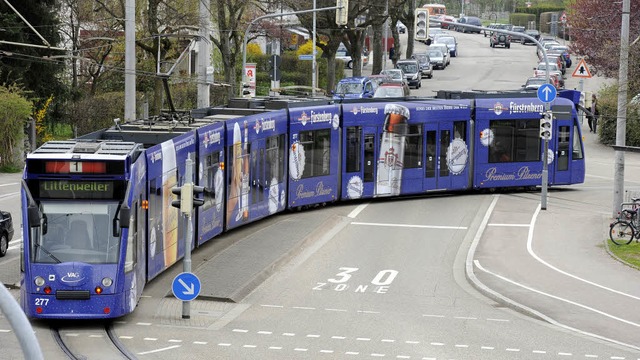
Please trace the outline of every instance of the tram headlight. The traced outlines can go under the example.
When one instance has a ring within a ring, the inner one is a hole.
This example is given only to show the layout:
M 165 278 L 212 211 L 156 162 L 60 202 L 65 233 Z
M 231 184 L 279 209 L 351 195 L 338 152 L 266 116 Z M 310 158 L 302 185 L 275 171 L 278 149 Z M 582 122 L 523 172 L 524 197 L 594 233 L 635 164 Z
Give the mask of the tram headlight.
M 34 281 L 35 285 L 39 287 L 43 286 L 45 283 L 45 281 L 43 277 L 37 276 Z
M 113 280 L 110 278 L 106 277 L 102 279 L 102 285 L 105 287 L 109 287 L 113 284 Z

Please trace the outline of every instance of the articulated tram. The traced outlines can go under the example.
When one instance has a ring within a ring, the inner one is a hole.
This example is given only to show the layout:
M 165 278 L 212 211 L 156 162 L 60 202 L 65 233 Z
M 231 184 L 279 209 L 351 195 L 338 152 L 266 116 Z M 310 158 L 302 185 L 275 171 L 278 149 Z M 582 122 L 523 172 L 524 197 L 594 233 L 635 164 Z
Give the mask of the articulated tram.
M 134 311 L 146 283 L 179 261 L 185 253 L 186 220 L 193 222 L 195 248 L 230 230 L 286 210 L 360 199 L 509 187 L 528 188 L 541 185 L 545 143 L 540 137 L 540 119 L 545 107 L 532 93 L 473 94 L 444 93 L 434 98 L 409 98 L 335 103 L 331 100 L 236 99 L 225 107 L 194 110 L 190 119 L 182 121 L 137 120 L 71 140 L 47 142 L 27 157 L 22 186 L 23 248 L 21 266 L 21 304 L 28 317 L 54 319 L 87 319 L 119 317 Z M 585 174 L 584 149 L 576 108 L 580 93 L 566 90 L 550 105 L 554 113 L 553 134 L 548 147 L 548 180 L 550 186 L 583 183 Z M 190 181 L 204 188 L 203 205 L 194 209 L 191 218 L 178 215 L 180 210 L 170 205 L 176 198 L 171 189 Z M 185 179 L 185 160 L 194 160 L 194 178 Z

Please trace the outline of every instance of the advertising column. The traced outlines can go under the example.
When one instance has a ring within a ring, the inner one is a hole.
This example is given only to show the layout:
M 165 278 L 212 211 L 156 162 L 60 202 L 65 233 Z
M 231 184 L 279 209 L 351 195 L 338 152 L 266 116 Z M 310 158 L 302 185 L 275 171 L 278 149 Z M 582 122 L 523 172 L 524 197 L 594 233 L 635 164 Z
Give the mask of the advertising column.
M 255 97 L 256 93 L 256 64 L 254 63 L 247 63 L 245 69 L 244 68 L 245 73 L 245 77 L 249 86 L 248 90 L 249 92 L 250 93 L 244 95 L 246 97 Z M 243 93 L 244 94 L 244 90 Z

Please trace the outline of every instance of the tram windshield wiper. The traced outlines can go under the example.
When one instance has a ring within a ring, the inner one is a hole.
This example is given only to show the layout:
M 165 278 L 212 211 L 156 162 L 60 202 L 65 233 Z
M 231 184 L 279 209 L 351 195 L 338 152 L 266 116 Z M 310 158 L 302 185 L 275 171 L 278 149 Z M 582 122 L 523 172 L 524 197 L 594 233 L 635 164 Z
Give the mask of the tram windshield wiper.
M 61 263 L 62 262 L 44 247 L 39 244 L 36 243 L 36 249 L 38 249 L 43 252 L 57 263 Z

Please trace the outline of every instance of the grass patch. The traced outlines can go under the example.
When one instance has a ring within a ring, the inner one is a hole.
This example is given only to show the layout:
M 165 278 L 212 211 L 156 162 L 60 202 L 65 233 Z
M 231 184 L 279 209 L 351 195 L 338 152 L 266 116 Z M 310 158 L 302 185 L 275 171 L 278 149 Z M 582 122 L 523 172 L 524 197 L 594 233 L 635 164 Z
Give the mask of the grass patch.
M 6 165 L 1 167 L 0 168 L 0 173 L 18 173 L 23 171 L 23 169 L 22 167 L 18 167 L 14 165 Z
M 636 268 L 640 268 L 640 243 L 635 241 L 632 242 L 628 245 L 615 245 L 609 238 L 608 243 L 610 251 L 622 260 L 636 267 Z

